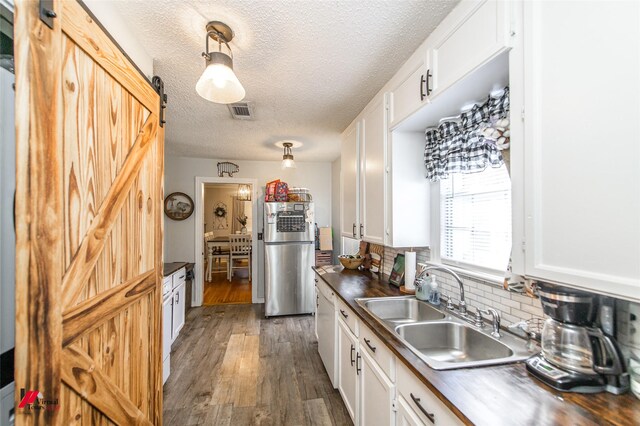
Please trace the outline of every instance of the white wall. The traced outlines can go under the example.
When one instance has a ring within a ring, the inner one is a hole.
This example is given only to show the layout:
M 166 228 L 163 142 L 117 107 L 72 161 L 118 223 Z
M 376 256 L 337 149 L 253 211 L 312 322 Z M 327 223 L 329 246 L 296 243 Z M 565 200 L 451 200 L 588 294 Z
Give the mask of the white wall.
M 107 31 L 126 53 L 130 58 L 151 81 L 153 74 L 153 59 L 146 51 L 138 41 L 138 40 L 115 7 L 115 2 L 102 0 L 84 0 L 84 3 Z
M 331 226 L 332 208 L 332 164 L 328 162 L 298 162 L 296 169 L 281 170 L 280 161 L 232 161 L 240 166 L 240 171 L 233 176 L 239 178 L 253 178 L 258 180 L 258 218 L 253 222 L 259 233 L 263 230 L 262 223 L 264 188 L 265 183 L 278 178 L 293 186 L 309 188 L 314 200 L 317 226 Z M 165 161 L 165 195 L 176 191 L 183 192 L 195 199 L 195 177 L 217 177 L 217 162 L 221 160 L 166 156 Z M 194 262 L 195 231 L 194 214 L 189 218 L 182 221 L 174 221 L 165 217 L 164 262 L 181 261 Z
M 340 216 L 341 211 L 340 198 L 341 163 L 341 158 L 339 158 L 332 163 L 332 187 L 335 189 L 332 192 L 332 212 L 331 212 L 333 227 L 333 238 L 334 260 L 334 264 L 338 263 L 337 256 L 343 253 L 341 245 L 342 240 L 340 237 L 341 232 L 340 223 Z
M 15 137 L 14 116 L 14 92 L 11 86 L 15 80 L 14 75 L 3 68 L 0 68 L 0 115 L 0 163 L 0 274 L 1 281 L 0 290 L 0 354 L 14 347 L 15 301 L 15 237 L 13 215 L 13 206 L 15 186 Z

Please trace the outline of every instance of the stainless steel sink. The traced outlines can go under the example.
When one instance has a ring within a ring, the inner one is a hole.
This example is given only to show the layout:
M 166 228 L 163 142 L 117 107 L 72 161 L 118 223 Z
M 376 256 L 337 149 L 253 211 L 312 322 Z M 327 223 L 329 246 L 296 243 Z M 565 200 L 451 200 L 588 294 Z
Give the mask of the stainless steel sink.
M 367 300 L 363 302 L 363 307 L 379 319 L 393 326 L 402 324 L 444 319 L 445 315 L 441 312 L 427 304 L 414 298 L 380 298 Z
M 539 351 L 538 346 L 507 332 L 502 333 L 500 339 L 491 336 L 491 327 L 476 328 L 449 311 L 438 309 L 413 297 L 389 297 L 387 298 L 368 298 L 356 299 L 357 303 L 394 334 L 411 350 L 428 364 L 433 369 L 442 370 L 505 364 L 523 361 Z

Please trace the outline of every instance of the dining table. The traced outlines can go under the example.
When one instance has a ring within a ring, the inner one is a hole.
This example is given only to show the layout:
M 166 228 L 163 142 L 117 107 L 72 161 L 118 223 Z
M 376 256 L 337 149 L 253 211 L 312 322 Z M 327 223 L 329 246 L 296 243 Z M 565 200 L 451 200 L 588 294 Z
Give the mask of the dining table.
M 223 236 L 218 236 L 211 239 L 207 241 L 207 248 L 208 252 L 215 253 L 221 252 L 223 248 L 227 247 L 228 249 L 230 240 L 230 235 L 221 235 Z M 246 235 L 250 238 L 250 244 L 251 242 L 251 234 Z

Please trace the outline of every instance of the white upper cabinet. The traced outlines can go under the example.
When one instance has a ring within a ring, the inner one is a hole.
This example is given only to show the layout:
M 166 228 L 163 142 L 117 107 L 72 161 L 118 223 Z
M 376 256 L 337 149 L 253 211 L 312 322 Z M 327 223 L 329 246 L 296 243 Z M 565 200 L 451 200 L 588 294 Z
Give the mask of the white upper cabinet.
M 360 216 L 361 220 L 359 232 L 362 239 L 368 242 L 384 244 L 385 224 L 385 196 L 386 162 L 385 158 L 386 150 L 386 112 L 384 96 L 378 96 L 374 101 L 365 111 L 360 122 L 360 150 L 361 166 L 360 181 L 361 195 L 360 199 L 361 203 Z
M 541 2 L 524 3 L 524 130 L 525 134 L 524 177 L 525 231 L 525 273 L 532 277 L 640 301 L 640 141 L 640 2 L 582 2 L 578 8 L 573 2 Z
M 427 91 L 430 100 L 439 96 L 442 92 L 472 71 L 504 51 L 509 47 L 511 27 L 511 1 L 481 0 L 479 1 L 463 1 L 449 14 L 427 40 L 427 75 L 430 77 L 426 83 L 425 91 Z
M 343 135 L 341 149 L 341 223 L 342 235 L 346 237 L 358 238 L 359 226 L 359 158 L 358 151 L 359 147 L 358 136 L 359 127 L 358 123 L 355 123 L 347 129 Z
M 390 103 L 389 124 L 392 127 L 414 112 L 427 102 L 427 86 L 426 75 L 427 67 L 425 62 L 427 58 L 426 47 L 424 43 L 399 70 L 390 83 L 389 91 Z

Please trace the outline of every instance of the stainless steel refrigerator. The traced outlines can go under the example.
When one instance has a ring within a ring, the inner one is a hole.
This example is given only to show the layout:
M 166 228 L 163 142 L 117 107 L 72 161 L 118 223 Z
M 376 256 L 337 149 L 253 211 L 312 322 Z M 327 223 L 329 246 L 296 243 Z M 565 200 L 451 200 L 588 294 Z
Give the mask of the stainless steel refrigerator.
M 314 232 L 314 205 L 310 202 L 266 202 L 264 210 L 265 291 L 265 317 L 285 315 L 313 313 L 315 308 L 313 272 L 311 268 L 314 264 L 315 255 Z

